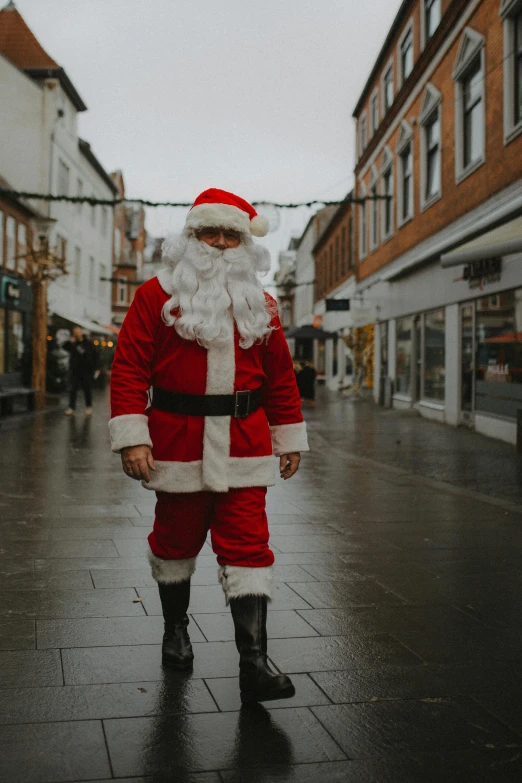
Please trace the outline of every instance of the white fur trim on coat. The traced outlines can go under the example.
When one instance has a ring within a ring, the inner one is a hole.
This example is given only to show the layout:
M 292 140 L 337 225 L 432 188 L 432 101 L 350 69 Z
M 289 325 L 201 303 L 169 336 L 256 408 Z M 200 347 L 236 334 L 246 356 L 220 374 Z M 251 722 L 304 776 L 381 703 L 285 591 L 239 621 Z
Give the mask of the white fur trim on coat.
M 185 225 L 189 228 L 196 230 L 206 227 L 216 227 L 228 229 L 233 229 L 250 235 L 250 217 L 245 211 L 235 206 L 226 204 L 215 204 L 205 203 L 193 207 L 188 213 Z
M 272 567 L 262 567 L 258 568 L 227 565 L 218 569 L 218 578 L 225 594 L 227 604 L 232 600 L 244 596 L 265 596 L 271 600 Z
M 147 489 L 158 491 L 174 493 L 187 493 L 203 491 L 208 489 L 203 480 L 203 461 L 184 462 L 174 461 L 161 461 L 155 460 L 155 471 L 150 471 L 151 480 L 147 483 L 142 481 L 142 486 Z M 227 490 L 233 488 L 260 486 L 273 486 L 275 482 L 275 464 L 272 456 L 258 457 L 231 457 L 227 458 L 223 455 L 222 460 L 226 473 Z
M 152 443 L 149 432 L 148 421 L 148 417 L 143 414 L 127 414 L 114 417 L 109 421 L 109 426 L 111 442 L 111 449 L 113 452 L 120 453 L 122 449 L 131 446 L 146 445 L 152 448 Z
M 270 426 L 273 449 L 273 453 L 278 456 L 294 452 L 310 451 L 307 439 L 306 422 L 300 422 L 291 424 Z
M 203 481 L 206 489 L 218 492 L 225 492 L 229 489 L 227 470 L 227 458 L 230 453 L 230 416 L 205 416 L 203 447 Z M 235 349 L 233 331 L 232 317 L 229 312 L 228 317 L 231 328 L 231 338 L 225 345 L 211 345 L 207 351 L 207 368 L 206 395 L 224 394 L 229 395 L 234 393 L 235 373 Z
M 175 584 L 187 581 L 190 579 L 196 568 L 196 558 L 191 558 L 180 560 L 169 560 L 157 557 L 149 548 L 148 555 L 148 559 L 151 566 L 152 574 L 153 578 L 158 582 L 164 584 Z

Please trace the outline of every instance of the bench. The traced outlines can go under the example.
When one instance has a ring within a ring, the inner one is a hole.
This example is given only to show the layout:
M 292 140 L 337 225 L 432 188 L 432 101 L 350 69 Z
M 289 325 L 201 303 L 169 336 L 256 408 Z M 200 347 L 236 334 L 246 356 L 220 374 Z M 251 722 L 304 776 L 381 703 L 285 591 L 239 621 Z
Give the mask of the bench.
M 20 397 L 24 397 L 29 411 L 34 410 L 34 398 L 36 390 L 23 386 L 21 375 L 17 373 L 0 376 L 0 416 L 8 415 L 13 413 L 14 405 L 15 400 Z

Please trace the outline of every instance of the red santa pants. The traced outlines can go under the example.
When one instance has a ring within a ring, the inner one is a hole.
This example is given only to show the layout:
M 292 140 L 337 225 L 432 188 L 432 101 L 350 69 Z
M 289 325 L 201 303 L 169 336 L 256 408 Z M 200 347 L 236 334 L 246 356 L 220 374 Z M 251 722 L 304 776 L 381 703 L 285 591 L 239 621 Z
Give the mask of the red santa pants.
M 191 493 L 157 493 L 154 527 L 148 539 L 152 553 L 157 557 L 168 560 L 181 560 L 197 557 L 204 544 L 210 528 L 212 547 L 220 566 L 267 567 L 273 564 L 274 556 L 268 545 L 269 536 L 266 512 L 266 486 L 231 489 L 226 493 L 203 492 Z

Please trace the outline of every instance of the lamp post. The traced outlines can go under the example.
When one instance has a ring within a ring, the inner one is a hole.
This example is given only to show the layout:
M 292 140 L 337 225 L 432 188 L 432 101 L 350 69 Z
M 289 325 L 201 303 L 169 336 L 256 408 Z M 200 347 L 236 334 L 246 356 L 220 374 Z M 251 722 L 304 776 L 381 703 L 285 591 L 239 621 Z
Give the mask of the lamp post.
M 45 407 L 46 379 L 47 341 L 47 290 L 49 282 L 64 274 L 67 274 L 65 257 L 62 248 L 59 254 L 51 251 L 49 241 L 49 233 L 56 220 L 45 217 L 32 220 L 34 238 L 30 246 L 26 248 L 26 252 L 17 257 L 25 260 L 24 278 L 31 284 L 33 293 L 33 323 L 32 346 L 32 388 L 36 390 L 35 395 L 35 405 L 37 409 Z

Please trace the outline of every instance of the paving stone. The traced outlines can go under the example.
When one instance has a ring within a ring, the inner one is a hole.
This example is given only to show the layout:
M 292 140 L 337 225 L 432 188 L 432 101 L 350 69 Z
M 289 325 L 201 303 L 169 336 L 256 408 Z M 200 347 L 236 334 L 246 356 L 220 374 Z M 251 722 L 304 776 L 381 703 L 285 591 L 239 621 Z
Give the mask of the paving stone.
M 290 699 L 283 699 L 271 701 L 263 706 L 273 709 L 280 708 L 303 707 L 314 705 L 322 705 L 331 703 L 329 699 L 325 694 L 309 676 L 304 674 L 292 675 L 292 681 L 296 690 L 296 695 Z M 241 705 L 239 685 L 239 679 L 235 677 L 207 679 L 207 684 L 218 706 L 221 711 L 236 711 L 241 709 Z
M 97 617 L 144 617 L 144 611 L 141 602 L 133 603 L 138 597 L 135 591 L 131 589 L 60 591 L 56 590 L 49 593 L 38 593 L 39 598 L 35 617 L 40 618 L 74 618 Z
M 332 608 L 350 606 L 370 606 L 376 604 L 402 604 L 403 600 L 394 593 L 387 590 L 370 579 L 361 579 L 350 583 L 324 582 L 292 583 L 292 589 L 302 597 L 313 608 Z
M 352 639 L 345 637 L 317 637 L 297 639 L 273 639 L 270 645 L 269 656 L 281 671 L 287 673 L 326 671 L 333 671 L 355 665 L 359 662 L 378 664 L 422 664 L 421 659 L 388 635 L 376 635 Z
M 63 649 L 62 654 L 65 683 L 70 685 L 146 681 L 157 681 L 163 678 L 163 670 L 161 664 L 161 645 L 151 645 Z M 238 672 L 239 658 L 234 644 L 229 642 L 223 643 L 195 643 L 193 647 L 195 656 L 193 677 L 200 678 L 236 676 Z
M 93 527 L 83 527 L 79 525 L 78 527 L 51 528 L 45 531 L 50 540 L 106 540 L 125 539 L 129 538 L 134 539 L 146 539 L 148 533 L 144 529 L 138 528 L 131 525 L 112 525 Z
M 473 630 L 469 629 L 465 632 L 453 633 L 450 644 L 443 630 L 439 628 L 427 629 L 421 632 L 404 632 L 399 629 L 394 632 L 394 637 L 426 661 L 443 663 L 444 662 L 488 661 L 497 659 L 516 660 L 522 659 L 522 629 L 501 629 L 495 630 L 477 625 Z
M 40 598 L 40 593 L 36 591 L 12 591 L 4 593 L 0 605 L 0 617 L 5 618 L 14 618 L 18 617 L 35 618 L 37 614 L 37 609 Z
M 3 780 L 13 783 L 48 783 L 52 781 L 69 781 L 73 780 L 109 778 L 111 773 L 101 721 L 77 721 L 66 723 L 55 723 L 8 726 L 0 726 L 0 742 Z
M 34 562 L 35 571 L 66 571 L 107 569 L 116 570 L 140 569 L 147 565 L 147 561 L 145 557 L 124 558 L 118 557 L 100 557 L 98 558 L 90 558 L 36 559 Z
M 56 721 L 71 721 L 185 713 L 208 713 L 218 711 L 215 703 L 202 679 L 189 679 L 184 673 L 166 672 L 165 678 L 157 682 L 142 682 L 33 688 L 14 688 L 2 692 L 0 702 L 0 724 L 46 723 Z
M 51 686 L 63 685 L 63 679 L 60 652 L 56 650 L 18 650 L 14 651 L 0 651 L 0 688 Z
M 105 721 L 105 727 L 111 759 L 116 776 L 146 774 L 150 772 L 183 769 L 203 770 L 238 766 L 255 768 L 276 762 L 297 763 L 343 759 L 344 755 L 310 712 L 303 708 L 278 709 L 269 712 L 261 708 L 228 713 L 186 716 L 182 719 L 168 716 L 162 721 L 145 718 Z M 146 737 L 148 753 L 143 752 L 143 738 Z M 261 735 L 265 741 L 258 741 Z
M 34 620 L 14 619 L 8 619 L 6 620 L 0 620 L 0 650 L 34 649 L 36 645 L 35 636 L 35 625 Z
M 37 620 L 37 629 L 38 649 L 54 648 L 147 645 L 151 644 L 156 645 L 161 641 L 163 634 L 163 617 L 105 617 L 57 620 Z M 190 637 L 193 642 L 200 642 L 207 641 L 195 623 L 191 622 L 189 626 Z
M 31 558 L 12 558 L 0 557 L 0 577 L 6 576 L 19 573 L 29 573 L 35 571 L 35 561 Z
M 294 611 L 273 611 L 268 609 L 267 630 L 268 638 L 295 638 L 319 635 L 316 631 Z M 203 613 L 194 614 L 194 618 L 208 641 L 234 641 L 234 627 L 230 611 L 222 613 L 202 614 Z
M 130 518 L 140 516 L 139 512 L 134 505 L 124 505 L 113 504 L 109 505 L 74 505 L 73 511 L 76 518 L 82 519 L 95 517 L 98 518 L 102 517 L 113 518 L 121 517 L 122 518 Z M 60 507 L 55 510 L 58 517 L 65 519 L 70 517 L 71 509 L 66 507 Z
M 350 551 L 354 551 L 358 549 L 358 545 L 350 543 L 348 540 L 341 536 L 333 534 L 309 535 L 287 536 L 273 535 L 270 540 L 272 544 L 282 553 L 302 552 L 313 553 L 329 552 L 336 553 Z
M 21 591 L 76 590 L 93 590 L 94 588 L 92 580 L 88 571 L 68 572 L 38 572 L 18 573 L 7 576 L 0 576 L 0 592 Z
M 447 702 L 422 702 L 410 700 L 313 707 L 313 712 L 351 759 L 383 756 L 392 749 L 396 753 L 400 752 L 431 751 L 442 753 L 453 750 L 467 750 L 471 745 L 478 749 L 485 749 L 489 746 L 500 748 L 508 747 L 522 751 L 522 738 L 479 707 L 469 703 Z

